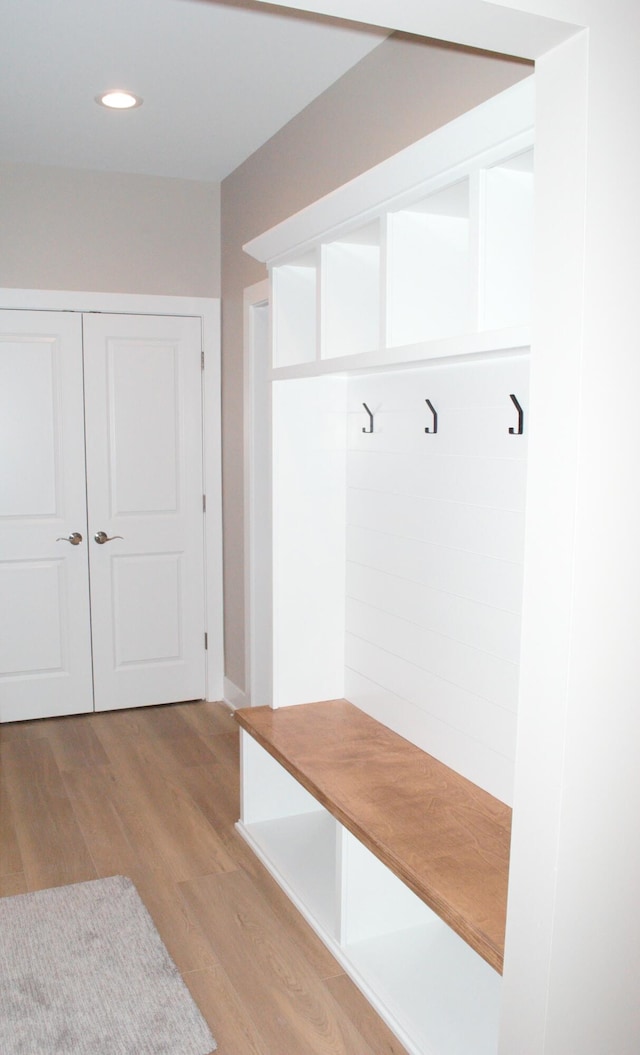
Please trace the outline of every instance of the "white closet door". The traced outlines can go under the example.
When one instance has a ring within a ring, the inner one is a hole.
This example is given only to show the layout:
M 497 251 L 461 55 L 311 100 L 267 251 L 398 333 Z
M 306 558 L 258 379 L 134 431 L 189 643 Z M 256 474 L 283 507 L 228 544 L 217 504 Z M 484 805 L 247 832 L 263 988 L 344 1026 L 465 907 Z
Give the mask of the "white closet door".
M 201 698 L 205 692 L 201 360 L 200 320 L 187 318 L 90 314 L 84 317 L 85 397 L 87 428 L 87 475 L 95 710 L 104 710 Z M 95 538 L 102 531 L 109 540 L 100 545 Z
M 92 688 L 87 549 L 81 322 L 80 316 L 70 313 L 27 311 L 0 311 L 0 722 L 90 711 L 92 707 Z M 75 545 L 65 540 L 76 533 L 82 539 Z

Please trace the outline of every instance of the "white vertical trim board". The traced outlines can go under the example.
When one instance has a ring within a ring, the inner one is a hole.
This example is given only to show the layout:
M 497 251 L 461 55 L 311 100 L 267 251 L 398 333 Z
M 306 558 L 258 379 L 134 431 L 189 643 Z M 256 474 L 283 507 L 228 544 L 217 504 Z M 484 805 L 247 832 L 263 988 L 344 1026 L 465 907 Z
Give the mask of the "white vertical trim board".
M 223 690 L 224 653 L 223 584 L 222 519 L 221 384 L 220 309 L 220 300 L 206 302 L 201 307 L 202 331 L 205 366 L 203 374 L 203 431 L 204 483 L 207 500 L 205 520 L 205 588 L 208 642 L 207 659 L 207 700 L 220 700 Z
M 345 490 L 346 378 L 329 376 L 319 378 L 280 382 L 273 385 L 273 562 L 274 706 L 284 706 L 344 696 L 344 628 Z
M 271 505 L 271 387 L 267 380 L 270 364 L 269 281 L 264 280 L 244 290 L 243 304 L 244 364 L 244 542 L 245 564 L 244 596 L 245 606 L 245 703 L 252 706 L 269 705 L 272 701 L 272 558 Z

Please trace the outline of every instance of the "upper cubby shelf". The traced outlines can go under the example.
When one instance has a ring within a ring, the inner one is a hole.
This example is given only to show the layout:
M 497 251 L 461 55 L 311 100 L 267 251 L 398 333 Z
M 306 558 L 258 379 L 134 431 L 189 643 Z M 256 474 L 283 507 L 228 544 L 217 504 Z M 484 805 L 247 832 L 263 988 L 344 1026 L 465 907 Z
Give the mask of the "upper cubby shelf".
M 381 272 L 381 246 L 380 223 L 376 221 L 363 227 L 357 228 L 321 245 L 321 269 L 320 292 L 321 313 L 320 340 L 320 358 L 331 359 L 370 351 L 380 346 L 381 336 L 380 324 L 381 298 L 380 290 Z
M 271 301 L 274 306 L 273 315 L 272 345 L 277 351 L 273 365 L 281 367 L 304 363 L 315 362 L 317 334 L 317 295 L 318 283 L 317 250 L 312 250 L 275 269 L 272 274 L 272 292 Z
M 393 347 L 412 344 L 467 333 L 472 329 L 472 310 L 470 244 L 470 203 L 469 180 L 465 179 L 387 214 L 387 345 Z
M 272 366 L 274 379 L 497 351 L 529 344 L 533 218 L 533 153 L 534 79 L 527 78 L 331 193 L 244 246 L 248 253 L 269 265 L 272 284 Z

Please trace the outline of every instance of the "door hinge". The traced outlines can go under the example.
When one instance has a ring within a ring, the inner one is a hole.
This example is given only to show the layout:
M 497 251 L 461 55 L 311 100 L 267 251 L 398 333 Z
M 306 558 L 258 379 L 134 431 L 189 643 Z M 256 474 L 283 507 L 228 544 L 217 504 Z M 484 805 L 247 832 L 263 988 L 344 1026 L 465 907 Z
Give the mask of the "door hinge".
M 204 370 L 205 364 L 205 354 L 204 350 L 201 350 L 201 369 Z
M 206 494 L 202 494 L 202 509 L 203 513 L 206 513 Z
M 204 646 L 205 650 L 208 650 L 208 634 L 206 631 L 204 634 Z

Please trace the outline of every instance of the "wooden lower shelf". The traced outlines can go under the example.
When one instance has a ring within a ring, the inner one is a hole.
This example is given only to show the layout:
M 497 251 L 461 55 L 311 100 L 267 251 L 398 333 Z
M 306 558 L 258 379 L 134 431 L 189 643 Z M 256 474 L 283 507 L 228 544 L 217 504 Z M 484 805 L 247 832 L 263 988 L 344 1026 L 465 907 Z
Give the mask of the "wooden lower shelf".
M 510 835 L 511 809 L 343 699 L 277 709 L 266 707 L 241 709 L 235 713 L 239 724 L 342 824 L 421 899 L 496 971 L 501 972 L 503 964 Z

